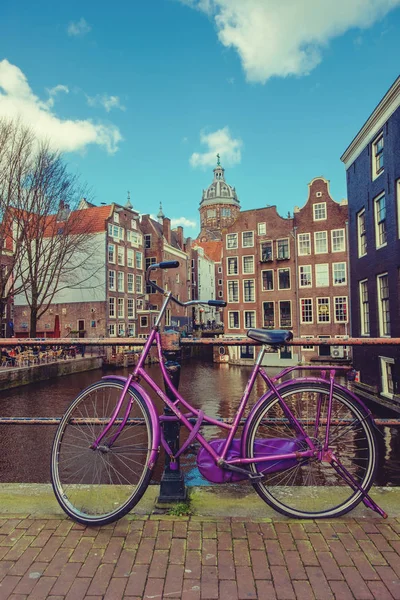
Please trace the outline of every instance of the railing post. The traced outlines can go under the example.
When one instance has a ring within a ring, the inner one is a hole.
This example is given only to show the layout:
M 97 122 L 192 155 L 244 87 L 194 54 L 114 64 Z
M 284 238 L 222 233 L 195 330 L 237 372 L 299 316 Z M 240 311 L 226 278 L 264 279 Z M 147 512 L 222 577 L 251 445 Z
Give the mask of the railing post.
M 186 500 L 187 492 L 184 481 L 184 476 L 180 469 L 180 461 L 179 457 L 172 463 L 171 458 L 165 451 L 165 466 L 161 481 L 159 498 L 157 502 L 164 503 L 182 501 Z M 169 376 L 175 388 L 178 389 L 180 378 L 180 373 L 181 367 L 180 362 L 181 356 L 180 333 L 173 331 L 166 331 L 161 335 L 163 352 L 166 359 L 165 365 Z M 174 455 L 179 451 L 179 442 L 180 422 L 167 422 L 163 423 L 163 430 L 165 439 Z M 167 386 L 165 384 L 166 395 L 173 401 L 176 399 Z M 173 415 L 173 412 L 165 405 L 163 413 L 167 416 Z

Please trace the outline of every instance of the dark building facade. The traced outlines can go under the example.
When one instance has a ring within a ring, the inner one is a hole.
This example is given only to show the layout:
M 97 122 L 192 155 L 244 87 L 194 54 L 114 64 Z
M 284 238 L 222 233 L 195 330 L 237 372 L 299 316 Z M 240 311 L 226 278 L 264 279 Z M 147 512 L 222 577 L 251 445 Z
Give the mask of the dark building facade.
M 341 158 L 346 168 L 349 211 L 349 228 L 352 336 L 357 337 L 400 337 L 400 114 L 400 76 L 395 82 L 357 134 Z M 360 373 L 359 389 L 367 396 L 379 395 L 390 402 L 400 402 L 400 348 L 395 346 L 354 347 L 354 366 Z

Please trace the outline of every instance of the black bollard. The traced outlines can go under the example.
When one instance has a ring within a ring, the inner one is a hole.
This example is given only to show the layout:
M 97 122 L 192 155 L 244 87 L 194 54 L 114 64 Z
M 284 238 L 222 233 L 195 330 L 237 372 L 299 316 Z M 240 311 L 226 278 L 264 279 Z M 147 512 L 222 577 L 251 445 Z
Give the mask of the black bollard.
M 163 503 L 185 501 L 187 497 L 187 492 L 183 474 L 180 469 L 180 460 L 178 456 L 172 463 L 170 456 L 165 451 L 165 466 L 161 481 L 158 502 Z M 178 389 L 180 378 L 181 367 L 180 362 L 181 357 L 180 334 L 174 331 L 167 331 L 162 334 L 162 340 L 163 352 L 166 359 L 165 365 L 171 381 L 176 389 Z M 175 456 L 179 449 L 179 442 L 180 422 L 165 422 L 163 425 L 164 436 L 171 450 L 173 456 Z M 165 385 L 166 394 L 170 400 L 175 401 L 176 399 L 170 389 Z M 173 412 L 165 405 L 163 413 L 167 416 L 173 415 Z

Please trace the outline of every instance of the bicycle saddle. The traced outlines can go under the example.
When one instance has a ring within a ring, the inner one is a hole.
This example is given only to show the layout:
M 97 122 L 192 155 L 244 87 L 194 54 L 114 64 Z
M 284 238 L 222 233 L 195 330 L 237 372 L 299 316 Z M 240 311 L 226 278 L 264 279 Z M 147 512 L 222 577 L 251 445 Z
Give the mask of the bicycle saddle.
M 252 339 L 268 345 L 273 346 L 281 345 L 293 339 L 293 334 L 291 331 L 283 330 L 273 330 L 255 329 L 251 329 L 247 331 L 247 336 Z

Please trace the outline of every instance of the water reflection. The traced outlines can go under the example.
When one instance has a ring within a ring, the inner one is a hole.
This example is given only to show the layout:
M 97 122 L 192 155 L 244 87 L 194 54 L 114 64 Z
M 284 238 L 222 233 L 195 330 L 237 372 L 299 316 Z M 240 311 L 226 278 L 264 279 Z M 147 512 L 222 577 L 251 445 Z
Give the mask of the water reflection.
M 201 408 L 210 416 L 216 418 L 233 418 L 235 414 L 250 373 L 250 368 L 209 363 L 192 360 L 183 364 L 180 388 L 181 393 L 197 408 Z M 0 482 L 49 482 L 50 451 L 55 430 L 54 426 L 42 425 L 0 425 L 1 452 L 0 457 Z M 70 402 L 83 388 L 96 381 L 104 374 L 101 369 L 67 376 L 0 393 L 0 415 L 5 416 L 17 416 L 42 417 L 61 416 Z M 400 485 L 400 440 L 399 427 L 379 427 L 381 433 L 377 435 L 380 454 L 380 465 L 378 470 L 376 483 L 380 485 Z M 182 458 L 182 467 L 194 484 L 204 483 L 195 467 L 195 459 L 192 455 Z M 248 405 L 250 409 L 255 400 L 267 391 L 265 384 L 260 378 L 256 383 Z M 204 427 L 203 432 L 206 438 L 223 437 L 223 433 L 214 427 Z M 161 375 L 156 365 L 147 368 L 154 379 L 162 386 Z M 155 479 L 159 478 L 162 468 L 160 460 Z M 162 410 L 161 401 L 155 396 L 155 401 L 160 411 Z M 117 374 L 127 374 L 127 371 L 119 370 Z

